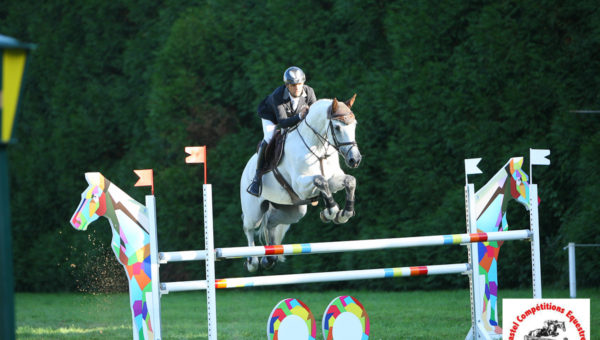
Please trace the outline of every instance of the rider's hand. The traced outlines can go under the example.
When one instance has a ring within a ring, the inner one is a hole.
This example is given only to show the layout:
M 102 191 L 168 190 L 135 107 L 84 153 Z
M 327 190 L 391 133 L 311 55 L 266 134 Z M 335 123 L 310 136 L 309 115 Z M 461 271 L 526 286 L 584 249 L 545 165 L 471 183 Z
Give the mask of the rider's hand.
M 303 120 L 306 116 L 309 110 L 308 106 L 304 106 L 301 110 L 299 114 L 301 120 Z

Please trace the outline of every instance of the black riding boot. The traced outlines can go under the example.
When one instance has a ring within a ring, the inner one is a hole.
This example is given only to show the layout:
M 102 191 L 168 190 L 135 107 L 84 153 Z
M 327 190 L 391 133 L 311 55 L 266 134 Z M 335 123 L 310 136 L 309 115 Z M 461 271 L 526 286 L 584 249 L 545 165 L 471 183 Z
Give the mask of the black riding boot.
M 262 187 L 262 169 L 264 165 L 264 155 L 267 144 L 267 141 L 262 140 L 257 153 L 258 155 L 257 159 L 256 170 L 254 178 L 252 182 L 247 189 L 247 192 L 253 195 L 258 197 L 261 195 Z

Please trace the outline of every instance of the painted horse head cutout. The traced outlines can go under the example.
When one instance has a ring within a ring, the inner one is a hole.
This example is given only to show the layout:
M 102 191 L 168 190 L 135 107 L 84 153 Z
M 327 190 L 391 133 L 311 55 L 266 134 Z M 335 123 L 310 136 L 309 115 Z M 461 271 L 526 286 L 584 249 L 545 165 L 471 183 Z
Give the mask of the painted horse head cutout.
M 79 206 L 71 219 L 71 223 L 74 228 L 78 230 L 86 230 L 90 224 L 106 213 L 106 195 L 104 191 L 105 185 L 105 179 L 101 174 L 96 172 L 97 173 L 86 173 L 85 176 L 89 186 L 81 195 L 81 201 Z
M 117 259 L 124 267 L 129 282 L 130 304 L 132 314 L 134 339 L 154 339 L 151 314 L 152 308 L 152 291 L 150 263 L 150 239 L 148 231 L 149 221 L 147 210 L 145 206 L 136 201 L 108 180 L 101 174 L 97 172 L 84 174 L 89 186 L 82 192 L 80 203 L 70 221 L 71 225 L 78 230 L 85 230 L 101 216 L 108 218 L 112 231 L 111 247 Z
M 510 159 L 486 184 L 475 193 L 475 211 L 477 232 L 490 232 L 507 231 L 509 227 L 507 216 L 507 207 L 510 201 L 514 200 L 524 206 L 527 210 L 531 210 L 529 184 L 529 177 L 522 169 L 523 157 L 515 157 Z M 497 266 L 499 250 L 504 241 L 478 242 L 479 264 L 479 278 L 485 288 L 482 302 L 484 327 L 491 333 L 501 334 L 502 330 L 499 325 L 498 318 L 497 298 L 498 287 Z

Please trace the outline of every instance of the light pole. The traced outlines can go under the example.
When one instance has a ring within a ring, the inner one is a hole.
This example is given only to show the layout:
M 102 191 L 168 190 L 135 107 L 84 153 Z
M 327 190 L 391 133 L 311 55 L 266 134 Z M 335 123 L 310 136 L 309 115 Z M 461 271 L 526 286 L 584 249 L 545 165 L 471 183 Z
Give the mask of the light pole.
M 29 52 L 35 45 L 23 43 L 11 37 L 0 35 L 0 59 L 1 64 L 0 73 L 0 339 L 15 340 L 14 293 L 13 265 L 10 211 L 9 177 L 8 170 L 7 147 L 13 141 L 13 133 L 20 100 L 24 74 Z

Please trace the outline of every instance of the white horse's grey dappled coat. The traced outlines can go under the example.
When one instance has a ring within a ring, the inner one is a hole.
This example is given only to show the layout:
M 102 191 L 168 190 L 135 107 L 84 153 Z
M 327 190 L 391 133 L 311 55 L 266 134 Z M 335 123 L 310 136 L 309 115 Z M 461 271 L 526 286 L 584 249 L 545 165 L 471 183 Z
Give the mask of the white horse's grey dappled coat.
M 244 230 L 247 236 L 249 246 L 255 246 L 254 237 L 257 230 L 261 231 L 268 245 L 281 244 L 284 236 L 291 224 L 296 223 L 306 214 L 308 201 L 321 195 L 325 203 L 325 208 L 321 213 L 321 219 L 326 222 L 345 223 L 354 215 L 354 193 L 356 186 L 356 180 L 341 169 L 338 154 L 342 155 L 348 168 L 357 168 L 362 158 L 355 139 L 356 120 L 351 110 L 356 95 L 346 102 L 339 102 L 335 99 L 320 99 L 312 105 L 305 119 L 292 131 L 288 133 L 283 157 L 278 167 L 280 172 L 303 202 L 295 203 L 287 192 L 279 183 L 271 171 L 263 176 L 262 196 L 256 197 L 248 193 L 246 189 L 253 179 L 256 165 L 256 153 L 247 163 L 241 178 L 240 190 Z M 342 189 L 346 189 L 346 204 L 342 211 L 333 199 L 332 194 Z M 247 269 L 252 272 L 258 270 L 258 257 L 248 258 Z M 266 269 L 274 265 L 277 257 L 271 256 L 263 258 L 262 263 Z

